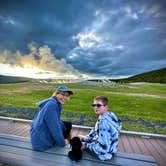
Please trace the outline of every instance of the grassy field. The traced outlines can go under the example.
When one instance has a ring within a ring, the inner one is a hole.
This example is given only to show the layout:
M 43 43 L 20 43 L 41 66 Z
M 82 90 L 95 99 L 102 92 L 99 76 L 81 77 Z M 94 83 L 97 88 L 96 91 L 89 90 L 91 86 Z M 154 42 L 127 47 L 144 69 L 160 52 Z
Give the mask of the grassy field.
M 143 132 L 157 133 L 166 134 L 166 84 L 148 83 L 141 83 L 139 84 L 117 84 L 111 87 L 102 86 L 98 86 L 75 84 L 67 84 L 75 93 L 68 102 L 64 106 L 62 117 L 65 120 L 71 120 L 74 124 L 78 124 L 90 126 L 93 126 L 98 116 L 95 115 L 91 106 L 94 97 L 100 95 L 104 95 L 108 97 L 110 101 L 109 108 L 113 112 L 121 119 L 123 123 L 123 128 L 121 129 Z M 51 83 L 17 83 L 15 84 L 0 84 L 0 115 L 14 117 L 24 118 L 29 119 L 33 119 L 34 116 L 38 109 L 35 104 L 38 101 L 51 96 L 53 92 L 58 85 Z

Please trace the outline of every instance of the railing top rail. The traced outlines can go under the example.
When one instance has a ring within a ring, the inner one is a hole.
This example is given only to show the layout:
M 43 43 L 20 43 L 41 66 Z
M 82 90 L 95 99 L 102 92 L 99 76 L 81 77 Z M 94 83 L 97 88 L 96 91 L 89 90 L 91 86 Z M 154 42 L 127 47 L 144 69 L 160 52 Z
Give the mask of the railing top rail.
M 121 134 L 136 135 L 149 138 L 151 137 L 166 138 L 166 135 L 161 134 L 147 133 L 141 132 L 129 131 L 125 130 L 121 130 L 120 132 Z M 21 122 L 32 123 L 32 120 L 22 119 L 18 118 L 14 118 L 8 117 L 0 116 L 0 121 L 1 119 L 4 120 L 14 121 Z M 78 125 L 73 125 L 74 128 L 86 129 L 90 129 L 89 130 L 93 128 L 93 127 Z

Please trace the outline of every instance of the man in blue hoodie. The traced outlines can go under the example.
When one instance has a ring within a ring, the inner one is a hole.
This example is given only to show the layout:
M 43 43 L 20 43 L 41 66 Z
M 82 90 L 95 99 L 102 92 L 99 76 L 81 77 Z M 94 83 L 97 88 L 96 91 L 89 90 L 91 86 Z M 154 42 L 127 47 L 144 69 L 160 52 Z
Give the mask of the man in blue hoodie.
M 34 150 L 43 151 L 44 151 L 54 146 L 54 145 L 63 146 L 68 143 L 67 139 L 70 134 L 70 129 L 71 131 L 72 126 L 71 122 L 63 122 L 60 118 L 61 114 L 62 106 L 70 97 L 70 95 L 73 95 L 73 93 L 68 87 L 64 86 L 59 86 L 53 94 L 53 96 L 49 98 L 36 103 L 39 106 L 40 110 L 38 114 L 34 119 L 31 126 L 30 133 L 30 137 L 32 146 Z

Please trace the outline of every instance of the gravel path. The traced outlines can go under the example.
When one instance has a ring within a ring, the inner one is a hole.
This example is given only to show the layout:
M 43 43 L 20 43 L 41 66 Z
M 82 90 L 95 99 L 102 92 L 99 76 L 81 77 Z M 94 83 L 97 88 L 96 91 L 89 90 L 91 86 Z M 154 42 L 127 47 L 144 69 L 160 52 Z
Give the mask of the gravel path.
M 134 96 L 147 97 L 159 98 L 163 98 L 166 99 L 166 96 L 157 95 L 151 94 L 135 93 L 131 93 L 119 92 L 107 92 L 105 93 L 118 94 L 129 95 Z

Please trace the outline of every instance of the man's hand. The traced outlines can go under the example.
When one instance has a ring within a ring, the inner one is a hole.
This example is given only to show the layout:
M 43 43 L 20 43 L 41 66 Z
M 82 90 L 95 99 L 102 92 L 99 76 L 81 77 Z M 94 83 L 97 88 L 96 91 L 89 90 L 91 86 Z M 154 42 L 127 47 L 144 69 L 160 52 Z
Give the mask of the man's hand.
M 65 139 L 65 144 L 67 144 L 65 145 L 70 144 L 69 140 L 67 139 Z

